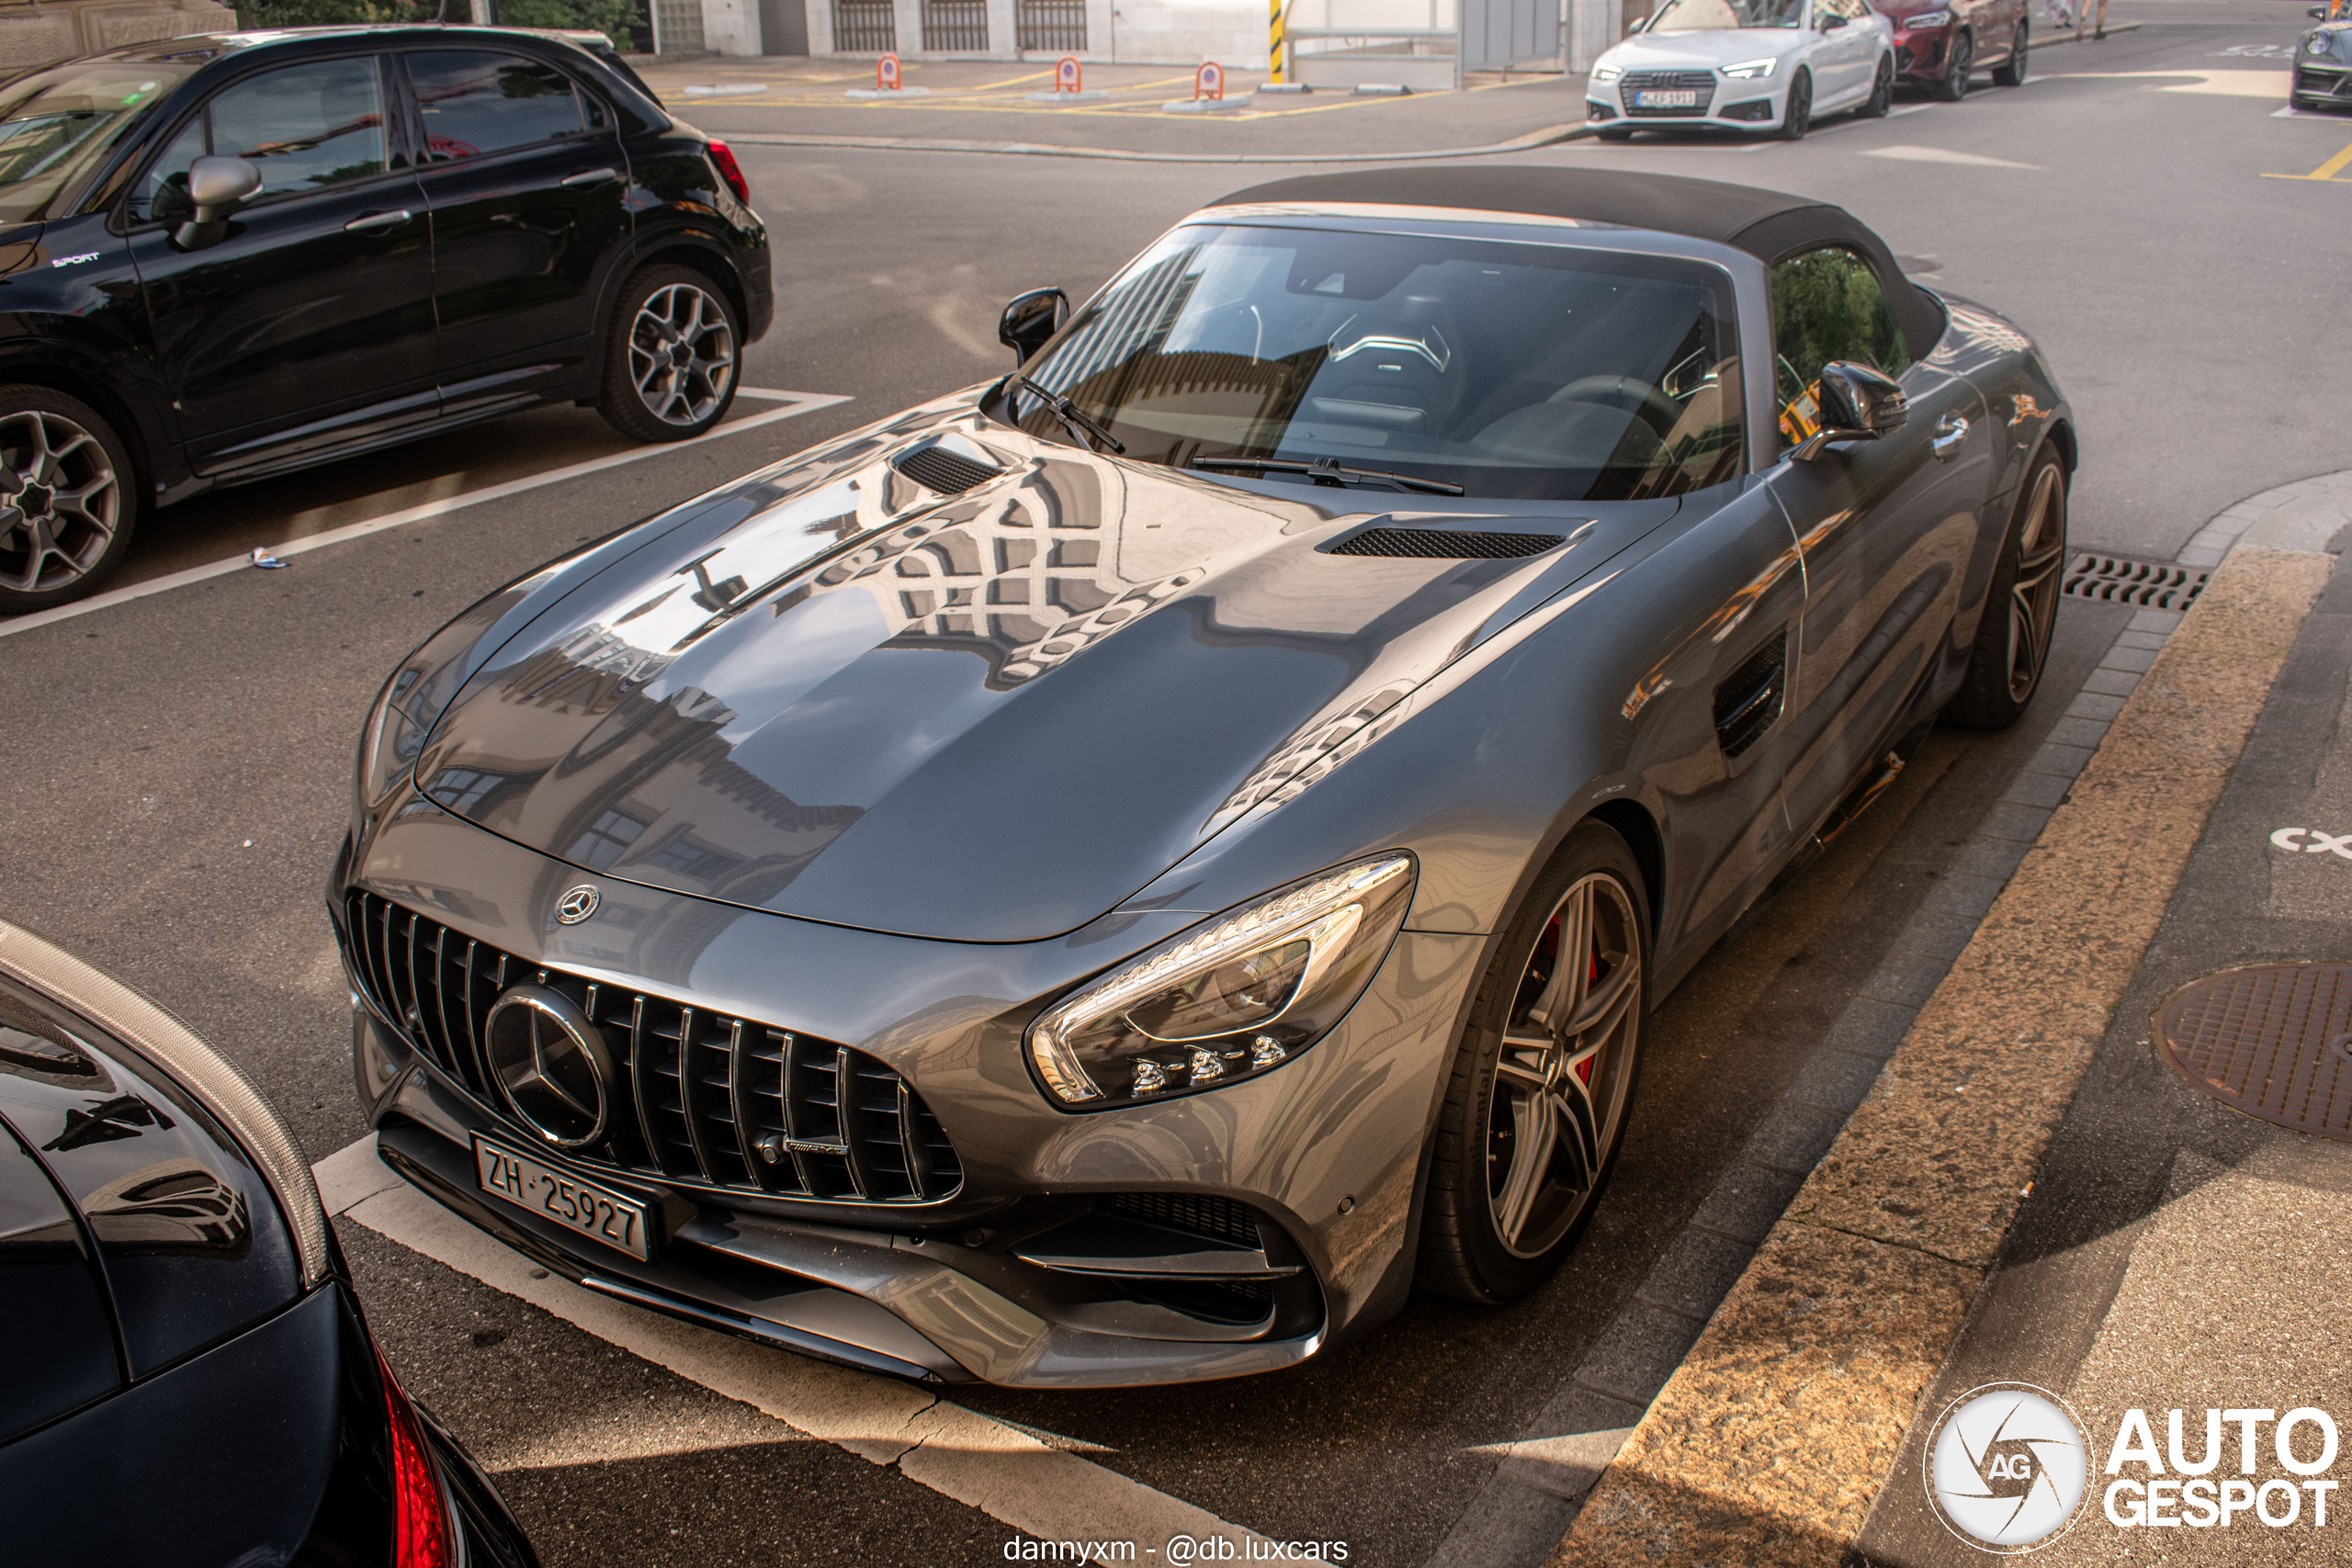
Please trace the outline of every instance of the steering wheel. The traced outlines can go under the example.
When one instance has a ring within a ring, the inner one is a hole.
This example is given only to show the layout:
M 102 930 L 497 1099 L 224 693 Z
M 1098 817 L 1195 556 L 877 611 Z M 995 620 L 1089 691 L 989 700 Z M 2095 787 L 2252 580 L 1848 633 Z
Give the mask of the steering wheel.
M 1553 403 L 1575 401 L 1594 403 L 1642 415 L 1661 438 L 1670 432 L 1682 414 L 1682 407 L 1654 384 L 1631 376 L 1602 374 L 1581 378 L 1560 388 L 1545 400 Z

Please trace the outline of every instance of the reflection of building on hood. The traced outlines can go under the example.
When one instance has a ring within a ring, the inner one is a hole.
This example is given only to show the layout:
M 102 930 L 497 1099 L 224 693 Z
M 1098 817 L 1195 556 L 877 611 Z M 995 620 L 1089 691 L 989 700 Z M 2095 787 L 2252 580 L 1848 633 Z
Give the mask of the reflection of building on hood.
M 239 1258 L 250 1246 L 251 1229 L 244 1196 L 194 1159 L 181 1158 L 140 1168 L 99 1188 L 84 1201 L 84 1212 L 100 1240 L 111 1251 L 138 1255 L 198 1255 Z

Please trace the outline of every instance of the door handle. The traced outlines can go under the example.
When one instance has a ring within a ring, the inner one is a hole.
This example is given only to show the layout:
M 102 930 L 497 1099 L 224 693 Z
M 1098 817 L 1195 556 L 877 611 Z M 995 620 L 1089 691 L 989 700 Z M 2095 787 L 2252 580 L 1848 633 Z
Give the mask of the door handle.
M 583 187 L 617 180 L 623 177 L 617 169 L 608 167 L 573 174 L 560 181 L 561 186 L 568 187 Z
M 358 233 L 384 231 L 411 221 L 412 213 L 405 209 L 363 215 L 346 223 L 344 227 L 345 232 Z
M 1934 458 L 1949 463 L 1958 456 L 1964 443 L 1970 427 L 1968 421 L 1958 416 L 1948 416 L 1938 425 L 1938 434 L 1931 439 L 1930 449 Z

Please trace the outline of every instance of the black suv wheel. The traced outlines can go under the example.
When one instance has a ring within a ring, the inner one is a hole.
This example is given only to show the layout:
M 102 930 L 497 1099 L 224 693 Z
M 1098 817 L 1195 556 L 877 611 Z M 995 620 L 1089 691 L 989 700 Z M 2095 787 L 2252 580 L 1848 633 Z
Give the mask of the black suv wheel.
M 704 275 L 681 265 L 662 265 L 641 269 L 626 283 L 608 329 L 604 388 L 597 406 L 605 420 L 627 435 L 647 442 L 675 441 L 698 435 L 716 424 L 730 405 L 737 387 L 741 326 L 737 310 L 720 288 Z
M 127 549 L 138 506 L 137 486 L 127 449 L 107 422 L 85 403 L 44 387 L 0 385 L 0 612 L 21 613 L 44 609 L 85 595 L 118 563 Z

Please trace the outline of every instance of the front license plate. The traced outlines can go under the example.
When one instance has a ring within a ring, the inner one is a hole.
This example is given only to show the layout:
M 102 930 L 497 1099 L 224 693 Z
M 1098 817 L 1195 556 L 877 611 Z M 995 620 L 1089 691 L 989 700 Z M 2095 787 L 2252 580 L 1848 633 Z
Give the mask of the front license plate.
M 1666 90 L 1662 91 L 1640 91 L 1635 94 L 1635 107 L 1648 108 L 1697 107 L 1701 99 L 1696 90 Z
M 473 1140 L 480 1190 L 574 1232 L 649 1262 L 651 1258 L 648 1204 L 559 1172 L 528 1156 L 475 1134 Z

